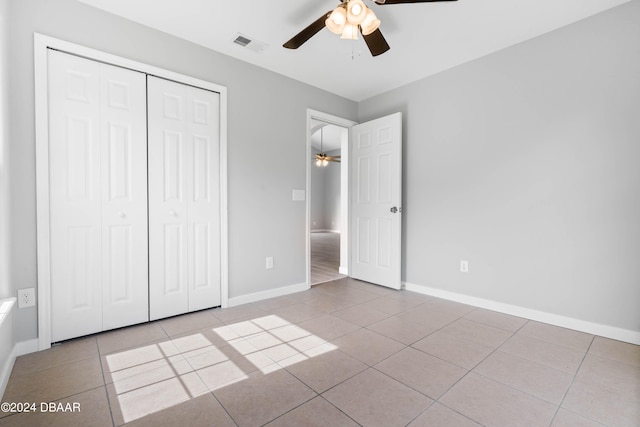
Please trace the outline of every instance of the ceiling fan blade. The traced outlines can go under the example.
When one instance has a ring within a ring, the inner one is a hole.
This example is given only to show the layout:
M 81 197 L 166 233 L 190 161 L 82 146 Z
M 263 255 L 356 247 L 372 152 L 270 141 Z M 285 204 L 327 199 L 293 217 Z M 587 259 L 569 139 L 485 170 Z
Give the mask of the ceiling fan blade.
M 297 49 L 307 41 L 313 36 L 325 27 L 325 22 L 331 10 L 323 15 L 300 32 L 284 44 L 283 47 L 290 49 Z
M 327 156 L 326 159 L 331 160 L 339 159 L 342 157 L 340 156 Z
M 417 3 L 432 2 L 453 1 L 458 1 L 456 0 L 375 0 L 375 3 L 379 5 L 401 4 L 408 3 Z
M 362 35 L 371 53 L 374 57 L 384 53 L 390 49 L 390 47 L 382 34 L 378 28 L 375 31 L 368 35 Z

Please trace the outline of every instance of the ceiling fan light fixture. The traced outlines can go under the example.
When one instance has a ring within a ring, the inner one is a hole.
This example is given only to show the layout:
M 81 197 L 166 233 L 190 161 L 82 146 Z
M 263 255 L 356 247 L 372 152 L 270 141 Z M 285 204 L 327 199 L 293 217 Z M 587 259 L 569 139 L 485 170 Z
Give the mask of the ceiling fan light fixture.
M 340 4 L 336 9 L 326 12 L 313 22 L 289 40 L 282 45 L 286 49 L 297 49 L 305 43 L 312 37 L 326 27 L 343 39 L 357 40 L 359 31 L 363 36 L 364 40 L 373 58 L 388 51 L 390 47 L 379 29 L 380 21 L 369 7 L 364 4 L 363 0 L 340 0 Z M 424 3 L 458 1 L 456 0 L 369 0 L 379 5 L 387 4 Z M 352 56 L 355 57 L 355 53 L 352 48 Z
M 326 167 L 328 163 L 327 156 L 323 149 L 323 127 L 321 127 L 320 130 L 320 152 L 315 155 L 316 161 L 316 166 L 319 167 Z
M 357 26 L 361 24 L 364 20 L 366 16 L 366 12 L 368 9 L 361 0 L 350 0 L 347 5 L 347 21 L 352 24 Z
M 358 26 L 350 23 L 346 23 L 341 34 L 341 39 L 356 40 L 358 40 Z
M 329 16 L 325 22 L 325 24 L 329 30 L 335 34 L 341 35 L 345 24 L 347 21 L 347 13 L 345 9 L 341 6 L 333 11 Z
M 372 10 L 367 8 L 367 12 L 364 21 L 360 25 L 363 35 L 368 35 L 372 33 L 379 28 L 381 21 L 377 18 L 375 14 Z
M 317 167 L 326 167 L 329 163 L 329 159 L 327 155 L 323 152 L 316 154 L 316 161 L 315 163 Z

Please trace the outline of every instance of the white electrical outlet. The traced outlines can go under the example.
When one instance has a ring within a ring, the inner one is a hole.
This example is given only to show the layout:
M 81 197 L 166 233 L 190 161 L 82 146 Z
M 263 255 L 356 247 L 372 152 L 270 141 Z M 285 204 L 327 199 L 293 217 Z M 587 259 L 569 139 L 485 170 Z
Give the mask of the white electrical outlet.
M 36 303 L 35 298 L 35 288 L 26 288 L 18 290 L 18 308 L 23 308 L 35 306 Z
M 273 257 L 266 257 L 266 269 L 273 269 L 274 267 L 274 262 Z
M 461 260 L 460 263 L 460 271 L 466 273 L 470 272 L 469 271 L 469 264 L 468 260 Z

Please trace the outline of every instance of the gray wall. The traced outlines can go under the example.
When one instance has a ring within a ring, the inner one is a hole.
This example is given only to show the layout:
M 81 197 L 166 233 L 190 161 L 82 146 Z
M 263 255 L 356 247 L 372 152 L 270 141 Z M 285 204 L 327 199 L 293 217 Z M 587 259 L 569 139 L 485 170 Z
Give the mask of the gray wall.
M 362 121 L 401 110 L 404 114 L 404 238 L 403 279 L 407 282 L 640 332 L 640 1 L 634 1 L 572 25 L 360 103 L 358 118 Z M 458 272 L 460 259 L 469 260 L 470 273 Z
M 325 167 L 318 167 L 312 164 L 311 173 L 311 192 L 310 207 L 311 231 L 340 230 L 340 197 L 341 193 L 340 184 L 340 163 L 331 162 Z M 327 155 L 332 156 L 340 155 L 340 149 L 326 152 Z M 312 157 L 320 151 L 312 147 Z
M 325 223 L 325 229 L 336 231 L 341 230 L 341 214 L 340 210 L 341 194 L 340 182 L 341 176 L 341 163 L 331 162 L 325 167 L 324 184 L 324 196 L 323 200 Z M 332 156 L 340 156 L 342 150 L 327 151 L 327 155 Z
M 310 171 L 310 219 L 311 223 L 310 226 L 312 231 L 325 229 L 324 200 L 325 187 L 324 172 L 321 167 L 317 167 L 313 161 Z M 312 157 L 321 151 L 312 147 L 311 149 Z
M 223 85 L 228 88 L 229 256 L 229 296 L 233 297 L 305 282 L 305 202 L 291 202 L 292 189 L 304 189 L 306 185 L 306 116 L 308 108 L 352 119 L 357 116 L 357 104 L 324 91 L 214 52 L 199 46 L 106 13 L 71 0 L 10 0 L 10 69 L 11 147 L 10 154 L 12 190 L 10 196 L 11 226 L 15 237 L 10 241 L 11 289 L 36 286 L 36 238 L 33 52 L 33 33 L 37 32 Z M 37 334 L 36 309 L 17 310 L 16 329 L 18 341 L 35 338 Z M 274 256 L 275 268 L 268 271 L 264 268 L 266 256 Z
M 14 292 L 9 283 L 10 266 L 9 261 L 9 216 L 9 164 L 8 160 L 9 152 L 9 112 L 8 89 L 8 12 L 9 0 L 0 0 L 0 299 L 13 296 Z

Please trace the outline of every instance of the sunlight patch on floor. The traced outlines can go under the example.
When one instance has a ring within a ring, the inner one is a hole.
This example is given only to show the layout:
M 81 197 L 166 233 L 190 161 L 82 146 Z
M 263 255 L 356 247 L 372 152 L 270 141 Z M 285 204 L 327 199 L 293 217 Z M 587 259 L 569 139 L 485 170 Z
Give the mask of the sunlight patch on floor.
M 106 356 L 108 368 L 124 422 L 130 422 L 218 389 L 247 379 L 249 373 L 259 370 L 265 375 L 336 349 L 337 347 L 317 336 L 275 315 L 271 315 L 214 328 L 210 331 L 212 335 L 207 337 L 208 330 L 116 353 Z

